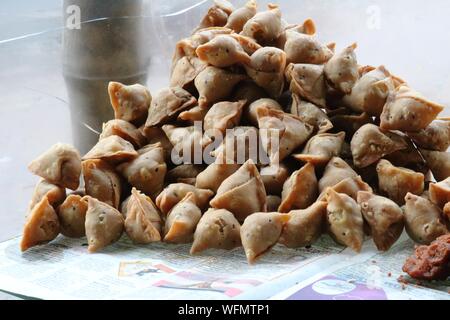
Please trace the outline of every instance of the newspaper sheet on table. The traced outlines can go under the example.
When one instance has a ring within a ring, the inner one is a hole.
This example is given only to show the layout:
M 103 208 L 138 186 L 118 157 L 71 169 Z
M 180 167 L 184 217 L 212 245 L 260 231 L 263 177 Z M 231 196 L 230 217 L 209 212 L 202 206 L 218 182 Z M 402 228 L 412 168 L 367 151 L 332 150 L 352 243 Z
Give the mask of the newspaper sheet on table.
M 449 299 L 449 283 L 435 283 L 426 288 L 409 285 L 404 291 L 401 284 L 397 282 L 397 276 L 401 274 L 401 266 L 407 255 L 411 254 L 413 247 L 412 241 L 403 239 L 389 253 L 377 254 L 370 241 L 366 241 L 363 253 L 358 255 L 337 245 L 326 235 L 311 248 L 290 249 L 280 246 L 275 247 L 254 265 L 248 265 L 241 247 L 231 251 L 210 250 L 196 256 L 189 256 L 189 245 L 171 245 L 159 243 L 143 246 L 135 246 L 126 237 L 100 253 L 92 254 L 87 253 L 86 239 L 71 239 L 60 236 L 49 244 L 33 248 L 22 254 L 19 249 L 19 237 L 0 244 L 0 289 L 18 295 L 41 299 L 227 299 L 336 299 L 381 299 L 414 298 Z M 391 271 L 391 277 L 386 276 Z
M 349 260 L 345 260 L 323 272 L 321 272 L 274 296 L 270 299 L 301 300 L 405 300 L 409 299 L 422 300 L 450 300 L 450 278 L 445 281 L 416 281 L 410 278 L 402 272 L 402 267 L 405 260 L 414 251 L 414 243 L 404 235 L 388 252 L 383 253 L 377 252 L 375 247 L 370 241 L 361 254 L 356 256 Z
M 40 299 L 231 299 L 259 298 L 265 299 L 287 287 L 278 288 L 274 285 L 286 276 L 301 270 L 311 271 L 299 273 L 298 280 L 303 280 L 340 260 L 339 254 L 343 249 L 333 243 L 330 238 L 325 237 L 311 248 L 295 250 L 277 246 L 256 264 L 252 266 L 248 265 L 242 247 L 231 251 L 210 250 L 196 256 L 189 255 L 190 245 L 173 245 L 158 243 L 142 246 L 133 245 L 126 237 L 100 253 L 88 254 L 85 239 L 71 239 L 60 236 L 49 244 L 33 248 L 24 253 L 19 252 L 19 237 L 0 244 L 0 289 L 12 293 Z

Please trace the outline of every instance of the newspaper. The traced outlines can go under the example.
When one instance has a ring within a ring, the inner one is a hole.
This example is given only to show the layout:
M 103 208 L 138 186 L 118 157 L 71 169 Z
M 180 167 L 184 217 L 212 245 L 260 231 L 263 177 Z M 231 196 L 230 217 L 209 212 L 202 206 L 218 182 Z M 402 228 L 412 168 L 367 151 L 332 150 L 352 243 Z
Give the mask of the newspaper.
M 133 245 L 126 237 L 100 253 L 88 254 L 85 239 L 72 239 L 60 236 L 49 244 L 33 248 L 22 254 L 19 249 L 19 237 L 0 244 L 0 289 L 14 294 L 43 299 L 226 299 L 236 299 L 254 297 L 264 299 L 279 291 L 264 290 L 260 289 L 310 265 L 330 265 L 339 261 L 339 254 L 343 249 L 326 237 L 309 249 L 289 249 L 277 246 L 253 266 L 248 265 L 242 247 L 231 251 L 211 250 L 196 256 L 189 255 L 190 245 L 173 245 L 158 243 L 142 246 Z
M 370 242 L 364 249 L 362 253 L 347 261 L 342 262 L 278 294 L 274 295 L 271 299 L 282 300 L 373 300 L 450 300 L 450 278 L 445 281 L 415 281 L 402 273 L 402 266 L 407 257 L 413 253 L 414 243 L 404 235 L 388 252 L 381 253 L 376 251 L 375 246 Z
M 86 239 L 72 239 L 60 236 L 49 244 L 33 248 L 24 253 L 19 250 L 19 237 L 0 243 L 0 289 L 21 296 L 42 299 L 220 299 L 323 299 L 327 298 L 358 299 L 414 298 L 449 299 L 449 283 L 435 283 L 426 288 L 410 285 L 404 291 L 394 276 L 401 273 L 401 265 L 405 257 L 412 252 L 413 244 L 408 240 L 403 240 L 388 253 L 379 255 L 367 240 L 363 254 L 358 255 L 336 244 L 326 235 L 311 248 L 290 249 L 277 245 L 254 265 L 248 265 L 242 247 L 230 251 L 210 250 L 195 256 L 189 255 L 189 245 L 173 245 L 158 243 L 142 246 L 133 245 L 126 237 L 100 253 L 92 254 L 87 253 Z M 370 269 L 381 277 L 370 280 Z M 391 278 L 384 277 L 389 272 L 393 272 Z

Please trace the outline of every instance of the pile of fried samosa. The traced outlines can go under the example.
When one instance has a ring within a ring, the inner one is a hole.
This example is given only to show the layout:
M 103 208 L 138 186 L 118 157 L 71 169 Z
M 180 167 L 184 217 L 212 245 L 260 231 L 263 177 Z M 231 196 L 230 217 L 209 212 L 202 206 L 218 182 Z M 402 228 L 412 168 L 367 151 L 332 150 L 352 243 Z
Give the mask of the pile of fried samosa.
M 385 68 L 357 64 L 355 43 L 337 51 L 334 44 L 323 44 L 315 37 L 316 27 L 311 18 L 299 24 L 289 24 L 284 20 L 277 4 L 258 9 L 255 1 L 251 0 L 243 7 L 237 8 L 225 1 L 216 1 L 191 35 L 177 43 L 172 63 L 170 86 L 153 95 L 141 84 L 127 85 L 112 81 L 108 88 L 115 118 L 105 123 L 97 144 L 84 157 L 70 145 L 58 143 L 30 163 L 29 170 L 42 178 L 33 194 L 21 244 L 22 250 L 51 241 L 60 233 L 68 237 L 87 237 L 89 252 L 96 252 L 115 242 L 125 233 L 134 243 L 143 245 L 159 241 L 170 243 L 192 243 L 191 255 L 212 248 L 229 250 L 242 245 L 250 264 L 278 243 L 293 248 L 312 246 L 323 233 L 328 233 L 338 243 L 359 252 L 366 236 L 371 236 L 379 251 L 387 251 L 405 230 L 416 243 L 428 244 L 449 232 L 450 208 L 450 154 L 446 152 L 450 144 L 450 120 L 438 118 L 444 107 L 427 99 Z M 214 142 L 211 130 L 225 135 L 224 141 L 210 153 L 216 157 L 211 164 L 173 163 L 174 149 L 181 160 L 197 146 L 204 150 Z M 239 145 L 256 135 L 270 163 L 248 157 L 239 164 L 227 146 Z M 278 149 L 271 148 L 272 141 L 259 131 L 279 135 Z M 195 121 L 202 122 L 203 131 L 195 130 Z

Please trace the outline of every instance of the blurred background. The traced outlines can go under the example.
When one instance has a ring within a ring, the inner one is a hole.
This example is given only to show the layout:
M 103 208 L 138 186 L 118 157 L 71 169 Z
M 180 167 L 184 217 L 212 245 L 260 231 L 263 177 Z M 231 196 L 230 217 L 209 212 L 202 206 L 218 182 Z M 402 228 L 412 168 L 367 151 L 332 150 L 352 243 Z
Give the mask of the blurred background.
M 188 36 L 212 2 L 207 0 L 162 1 L 158 0 L 82 0 L 78 1 L 46 0 L 1 0 L 0 12 L 0 164 L 0 242 L 20 234 L 29 200 L 37 179 L 25 169 L 29 162 L 56 142 L 72 143 L 78 137 L 96 137 L 96 128 L 76 113 L 87 105 L 109 117 L 109 105 L 98 105 L 97 99 L 107 93 L 100 84 L 111 79 L 144 82 L 153 94 L 168 84 L 169 68 L 174 45 L 178 39 Z M 450 31 L 450 1 L 436 0 L 425 2 L 421 0 L 278 0 L 284 16 L 289 23 L 299 23 L 311 16 L 317 25 L 319 39 L 325 42 L 336 41 L 338 50 L 354 42 L 358 42 L 357 56 L 360 64 L 386 65 L 389 70 L 403 78 L 413 87 L 435 101 L 450 106 Z M 66 12 L 66 6 L 77 2 L 81 8 L 81 30 L 84 38 L 80 39 L 75 30 L 67 29 L 67 20 L 72 12 Z M 76 99 L 77 92 L 84 92 L 88 100 L 73 101 L 74 109 L 70 113 L 69 98 Z M 231 0 L 235 6 L 243 5 L 245 1 Z M 270 1 L 258 1 L 260 10 Z M 72 132 L 72 123 L 77 129 L 75 138 Z

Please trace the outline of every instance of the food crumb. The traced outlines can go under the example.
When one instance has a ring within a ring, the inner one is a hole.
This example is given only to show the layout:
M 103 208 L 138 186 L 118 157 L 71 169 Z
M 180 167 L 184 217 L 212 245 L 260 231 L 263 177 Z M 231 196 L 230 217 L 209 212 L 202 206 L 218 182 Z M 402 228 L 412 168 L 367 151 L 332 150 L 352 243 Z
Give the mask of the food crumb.
M 392 275 L 391 271 L 390 273 L 389 271 L 387 275 L 389 276 L 387 277 L 389 277 L 393 276 Z
M 404 275 L 400 275 L 397 280 L 398 282 L 404 284 L 408 284 L 408 281 L 402 276 Z

